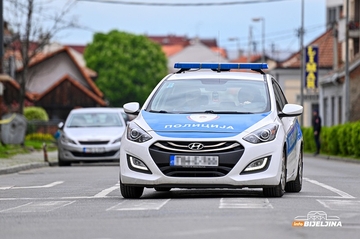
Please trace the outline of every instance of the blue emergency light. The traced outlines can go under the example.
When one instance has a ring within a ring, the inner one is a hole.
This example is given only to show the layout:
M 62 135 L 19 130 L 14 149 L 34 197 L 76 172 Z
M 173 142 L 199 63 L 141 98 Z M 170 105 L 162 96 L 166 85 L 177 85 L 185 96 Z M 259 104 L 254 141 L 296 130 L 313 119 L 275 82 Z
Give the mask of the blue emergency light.
M 174 64 L 174 68 L 181 69 L 210 69 L 222 71 L 220 70 L 240 69 L 248 69 L 255 70 L 268 69 L 268 67 L 267 63 L 200 63 L 180 62 Z

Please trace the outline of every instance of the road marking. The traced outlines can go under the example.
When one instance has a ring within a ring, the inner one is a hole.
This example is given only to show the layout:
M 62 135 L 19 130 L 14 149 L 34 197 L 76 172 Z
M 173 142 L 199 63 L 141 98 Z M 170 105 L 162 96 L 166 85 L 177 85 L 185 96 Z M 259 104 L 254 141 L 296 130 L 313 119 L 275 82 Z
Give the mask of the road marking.
M 0 190 L 5 190 L 10 189 L 14 186 L 3 186 L 5 187 L 0 187 Z
M 360 201 L 348 200 L 316 200 L 320 203 L 325 207 L 330 209 L 333 210 L 345 210 L 356 211 L 360 211 Z
M 208 234 L 210 238 L 212 235 L 217 234 L 223 233 L 221 232 L 227 233 L 231 231 L 236 232 L 244 231 L 247 229 L 243 227 L 224 227 L 222 228 L 203 229 L 189 230 L 184 230 L 177 232 L 172 232 L 172 235 L 177 236 L 188 236 L 201 235 Z
M 17 189 L 31 189 L 44 188 L 48 188 L 53 187 L 57 185 L 61 184 L 65 181 L 57 181 L 46 185 L 38 186 L 24 186 L 20 187 L 12 186 L 4 187 L 0 187 L 0 190 Z
M 157 199 L 148 199 L 140 200 L 142 199 L 138 200 L 125 200 L 122 202 L 114 206 L 107 209 L 106 211 L 114 210 L 118 211 L 131 210 L 158 210 L 166 204 L 171 199 L 163 199 L 165 200 Z
M 229 208 L 233 209 L 236 208 L 273 208 L 268 199 L 260 198 L 221 198 L 219 207 L 220 209 Z
M 351 199 L 356 198 L 347 193 L 335 188 L 330 186 L 323 183 L 321 183 L 315 180 L 307 179 L 309 178 L 305 178 L 303 179 L 309 182 L 322 187 L 335 193 L 339 195 L 343 198 L 345 198 Z
M 0 211 L 0 213 L 9 212 L 18 212 L 22 213 L 35 212 L 47 212 L 64 207 L 71 204 L 75 202 L 76 201 L 44 201 L 40 202 L 32 202 L 21 205 L 16 207 L 10 208 Z
M 119 185 L 120 186 L 118 182 L 117 184 L 109 188 L 105 189 L 98 193 L 99 194 L 94 195 L 94 198 L 104 198 L 110 193 L 115 190 L 119 189 Z

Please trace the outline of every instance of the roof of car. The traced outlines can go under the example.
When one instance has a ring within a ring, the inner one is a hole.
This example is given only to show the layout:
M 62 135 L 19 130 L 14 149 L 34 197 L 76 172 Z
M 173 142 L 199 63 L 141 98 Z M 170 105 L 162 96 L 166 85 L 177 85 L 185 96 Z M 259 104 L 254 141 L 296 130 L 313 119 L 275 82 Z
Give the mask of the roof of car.
M 74 109 L 70 112 L 74 113 L 73 112 L 75 113 L 82 112 L 120 112 L 119 109 L 115 108 L 101 107 L 89 107 L 85 108 L 80 108 Z
M 175 73 L 169 76 L 167 80 L 193 79 L 195 78 L 200 79 L 234 79 L 259 80 L 263 81 L 264 79 L 264 75 L 256 72 L 241 72 L 235 71 L 221 72 L 217 72 L 210 70 L 200 70 L 196 71 L 190 71 L 179 73 Z

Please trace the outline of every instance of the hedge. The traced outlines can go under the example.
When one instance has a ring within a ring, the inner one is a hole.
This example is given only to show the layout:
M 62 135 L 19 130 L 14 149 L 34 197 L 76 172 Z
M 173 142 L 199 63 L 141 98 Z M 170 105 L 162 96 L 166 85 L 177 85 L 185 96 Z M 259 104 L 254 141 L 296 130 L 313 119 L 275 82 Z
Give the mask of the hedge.
M 327 127 L 322 127 L 320 136 L 321 146 L 321 153 L 330 155 L 346 157 L 351 157 L 360 158 L 360 121 L 339 125 Z M 304 152 L 316 152 L 316 147 L 312 127 L 302 127 L 304 142 Z

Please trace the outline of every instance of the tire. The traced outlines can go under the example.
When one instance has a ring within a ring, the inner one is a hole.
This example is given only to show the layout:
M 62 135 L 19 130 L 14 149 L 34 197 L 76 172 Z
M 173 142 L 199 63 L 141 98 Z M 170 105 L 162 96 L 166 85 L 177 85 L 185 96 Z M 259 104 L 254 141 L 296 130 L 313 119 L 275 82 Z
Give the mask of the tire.
M 288 192 L 300 192 L 302 188 L 303 176 L 303 150 L 301 149 L 299 157 L 298 166 L 297 175 L 294 181 L 289 181 L 291 182 L 286 183 L 285 191 Z
M 58 166 L 60 167 L 67 166 L 71 166 L 71 162 L 62 160 L 60 157 L 60 153 L 58 151 Z
M 287 171 L 286 166 L 286 154 L 284 150 L 282 158 L 282 170 L 280 178 L 280 181 L 278 185 L 274 187 L 269 187 L 263 188 L 263 193 L 265 197 L 281 197 L 283 196 L 285 192 L 286 180 Z
M 167 187 L 156 187 L 154 188 L 156 191 L 163 192 L 167 192 L 171 190 L 171 188 Z
M 137 199 L 141 197 L 143 193 L 144 189 L 144 187 L 129 186 L 125 185 L 120 181 L 120 191 L 123 197 L 126 198 L 133 199 Z

